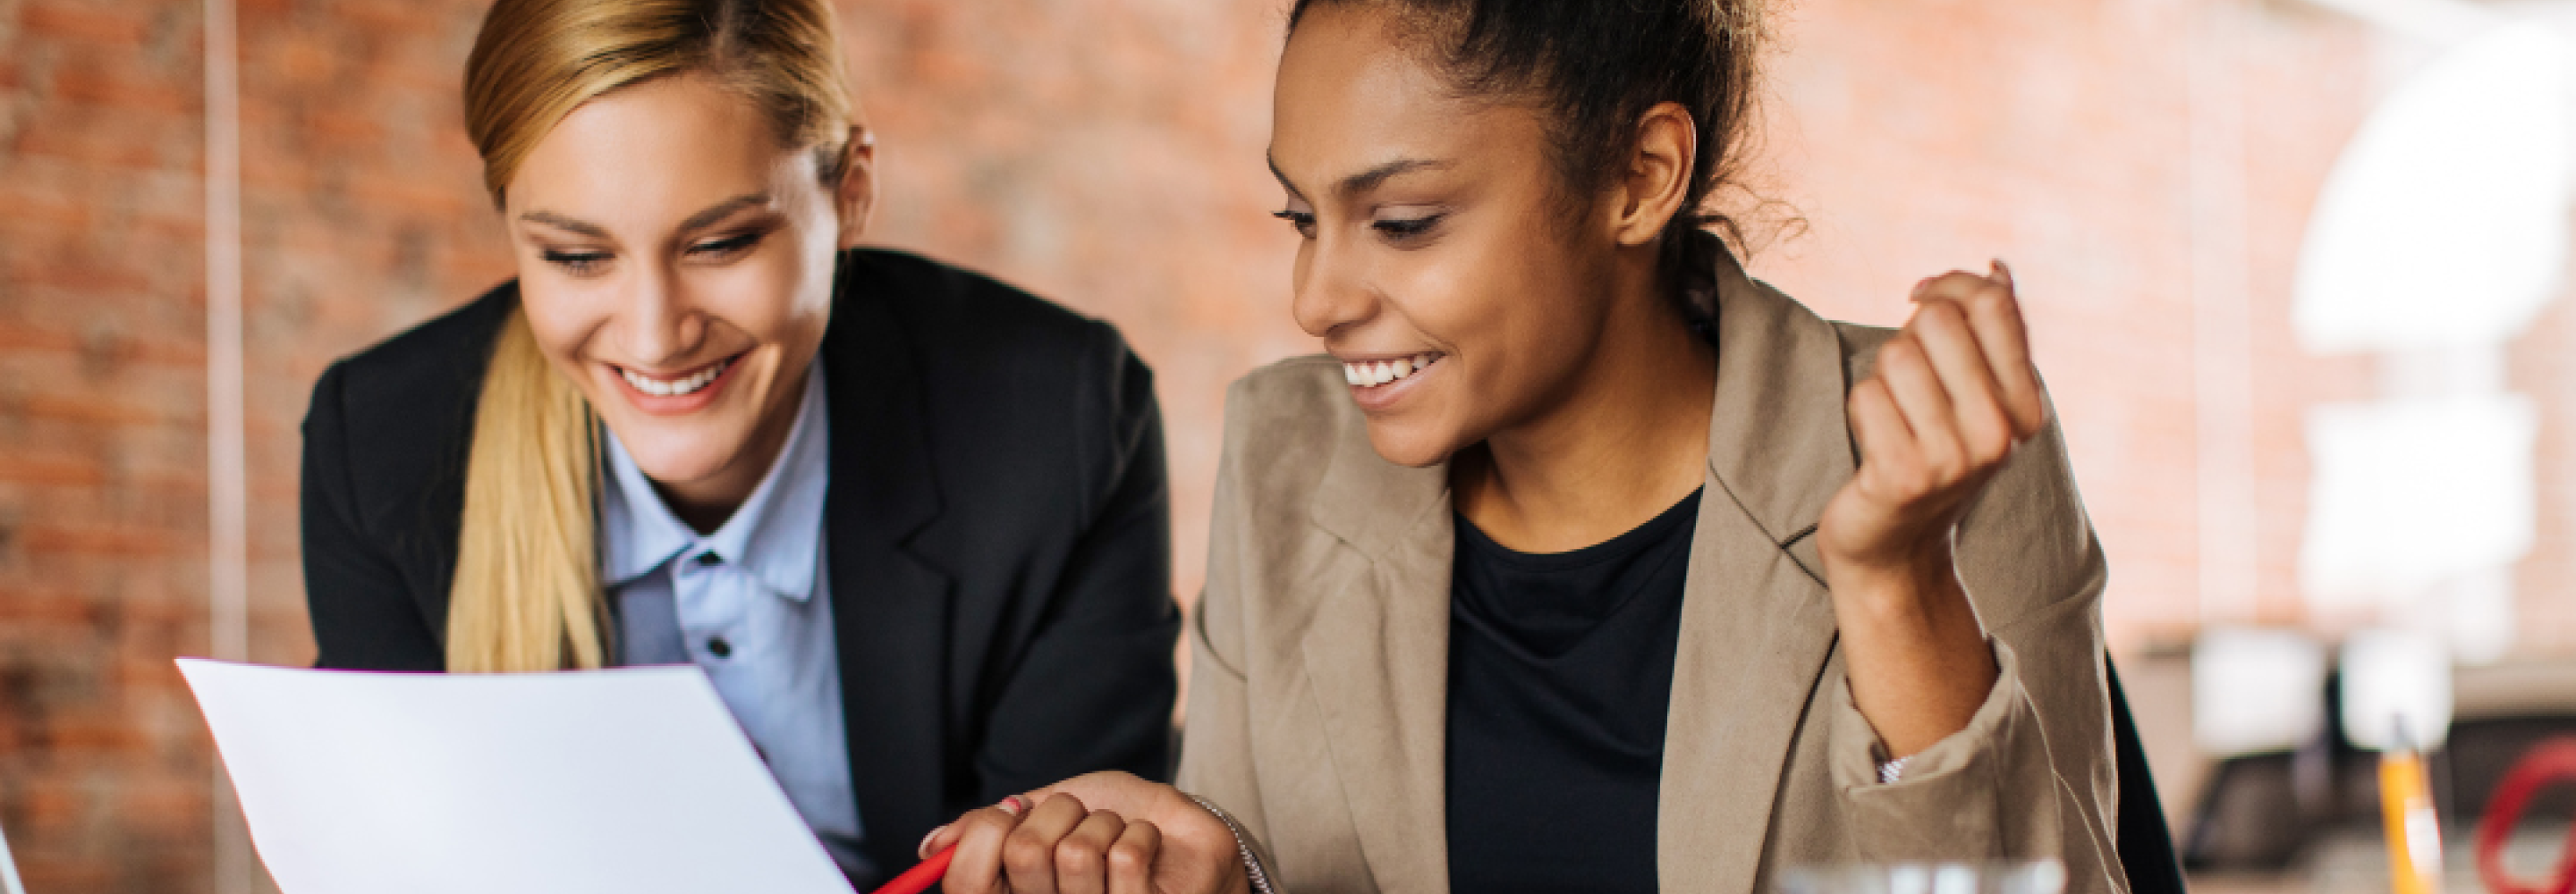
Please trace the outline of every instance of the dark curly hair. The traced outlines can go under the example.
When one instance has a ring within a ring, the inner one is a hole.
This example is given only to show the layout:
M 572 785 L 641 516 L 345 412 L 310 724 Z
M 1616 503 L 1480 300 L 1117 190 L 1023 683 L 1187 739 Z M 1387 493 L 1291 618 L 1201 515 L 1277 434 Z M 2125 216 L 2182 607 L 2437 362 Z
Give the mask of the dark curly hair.
M 1710 194 L 1735 177 L 1752 116 L 1759 49 L 1766 38 L 1761 0 L 1296 0 L 1288 21 L 1291 34 L 1309 10 L 1320 5 L 1373 7 L 1389 12 L 1461 94 L 1528 101 L 1545 119 L 1566 196 L 1582 206 L 1621 173 L 1636 144 L 1638 119 L 1658 103 L 1675 102 L 1690 112 L 1699 136 L 1683 209 L 1664 230 L 1664 255 L 1669 265 L 1689 257 L 1693 233 L 1713 228 L 1741 246 L 1744 235 L 1734 220 L 1708 208 Z

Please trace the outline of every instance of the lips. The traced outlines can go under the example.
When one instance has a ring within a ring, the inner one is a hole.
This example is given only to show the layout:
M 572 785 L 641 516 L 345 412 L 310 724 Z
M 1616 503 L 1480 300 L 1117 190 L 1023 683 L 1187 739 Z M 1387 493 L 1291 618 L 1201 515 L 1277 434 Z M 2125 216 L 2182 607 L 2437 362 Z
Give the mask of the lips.
M 680 377 L 668 379 L 654 378 L 625 367 L 616 367 L 617 371 L 628 384 L 644 394 L 656 397 L 677 397 L 697 393 L 716 381 L 729 367 L 740 359 L 740 354 L 697 369 Z
M 1444 355 L 1439 352 L 1426 352 L 1406 357 L 1372 361 L 1347 361 L 1343 363 L 1347 383 L 1356 387 L 1373 388 L 1404 379 L 1436 362 Z

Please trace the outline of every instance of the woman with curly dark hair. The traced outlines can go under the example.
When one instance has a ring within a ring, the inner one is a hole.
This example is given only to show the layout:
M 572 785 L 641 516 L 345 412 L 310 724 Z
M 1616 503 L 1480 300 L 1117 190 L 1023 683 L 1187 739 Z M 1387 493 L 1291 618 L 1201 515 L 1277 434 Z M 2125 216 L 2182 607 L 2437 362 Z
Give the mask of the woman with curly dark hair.
M 1326 353 L 1258 370 L 1233 387 L 1177 789 L 1114 774 L 1084 777 L 972 813 L 924 843 L 957 846 L 948 891 L 1080 891 L 1767 891 L 1786 866 L 1857 861 L 2058 859 L 2074 891 L 2125 890 L 2108 823 L 2116 789 L 2098 606 L 2106 574 L 2030 355 L 2011 276 L 2002 265 L 1923 279 L 1902 331 L 1830 322 L 1745 274 L 1703 208 L 1739 156 L 1763 27 L 1753 0 L 1301 0 L 1279 70 L 1270 158 L 1299 238 L 1292 313 Z

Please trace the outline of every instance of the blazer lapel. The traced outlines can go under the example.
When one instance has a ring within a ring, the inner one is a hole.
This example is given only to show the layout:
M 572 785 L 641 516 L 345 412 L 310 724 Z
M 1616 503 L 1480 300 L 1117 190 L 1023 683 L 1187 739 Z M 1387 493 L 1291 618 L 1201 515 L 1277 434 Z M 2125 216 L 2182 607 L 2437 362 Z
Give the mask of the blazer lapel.
M 1826 502 L 1853 473 L 1856 464 L 1844 414 L 1845 369 L 1840 339 L 1833 326 L 1768 287 L 1749 280 L 1732 259 L 1720 255 L 1718 377 L 1709 437 L 1708 478 L 1692 547 L 1669 713 L 1659 802 L 1658 869 L 1667 889 L 1753 891 L 1780 781 L 1803 716 L 1833 648 L 1837 628 L 1813 549 L 1813 527 Z
M 1352 430 L 1340 438 L 1309 512 L 1314 522 L 1366 559 L 1340 563 L 1318 581 L 1325 596 L 1299 646 L 1323 712 L 1331 752 L 1366 861 L 1380 891 L 1442 891 L 1448 889 L 1445 813 L 1445 724 L 1450 571 L 1454 531 L 1444 466 L 1416 469 L 1397 466 L 1378 456 L 1363 433 Z
M 844 258 L 844 275 L 823 349 L 831 431 L 831 476 L 824 515 L 828 565 L 852 782 L 866 836 L 863 848 L 878 867 L 908 866 L 917 836 L 948 819 L 943 714 L 950 582 L 945 574 L 906 551 L 905 541 L 939 511 L 918 378 L 902 320 L 869 295 L 857 261 Z

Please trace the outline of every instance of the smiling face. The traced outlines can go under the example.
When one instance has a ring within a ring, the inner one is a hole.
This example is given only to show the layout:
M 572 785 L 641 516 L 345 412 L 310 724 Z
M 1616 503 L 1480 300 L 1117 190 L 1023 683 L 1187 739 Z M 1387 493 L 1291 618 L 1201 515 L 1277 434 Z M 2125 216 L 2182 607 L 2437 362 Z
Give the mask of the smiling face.
M 781 146 L 755 104 L 699 75 L 654 79 L 609 92 L 575 109 L 536 145 L 508 185 L 504 210 L 516 258 L 523 305 L 540 349 L 581 391 L 637 462 L 684 514 L 720 519 L 746 498 L 782 446 L 829 316 L 837 249 L 855 240 L 864 223 L 871 185 L 862 138 L 837 190 L 821 180 L 810 148 Z
M 1543 119 L 1526 104 L 1460 96 L 1386 14 L 1355 3 L 1313 6 L 1296 27 L 1281 61 L 1274 111 L 1271 163 L 1288 195 L 1287 217 L 1303 237 L 1294 273 L 1294 314 L 1344 364 L 1353 397 L 1365 413 L 1373 447 L 1390 462 L 1431 465 L 1561 403 L 1596 356 L 1614 296 L 1612 269 L 1621 248 L 1597 213 L 1570 215 Z

